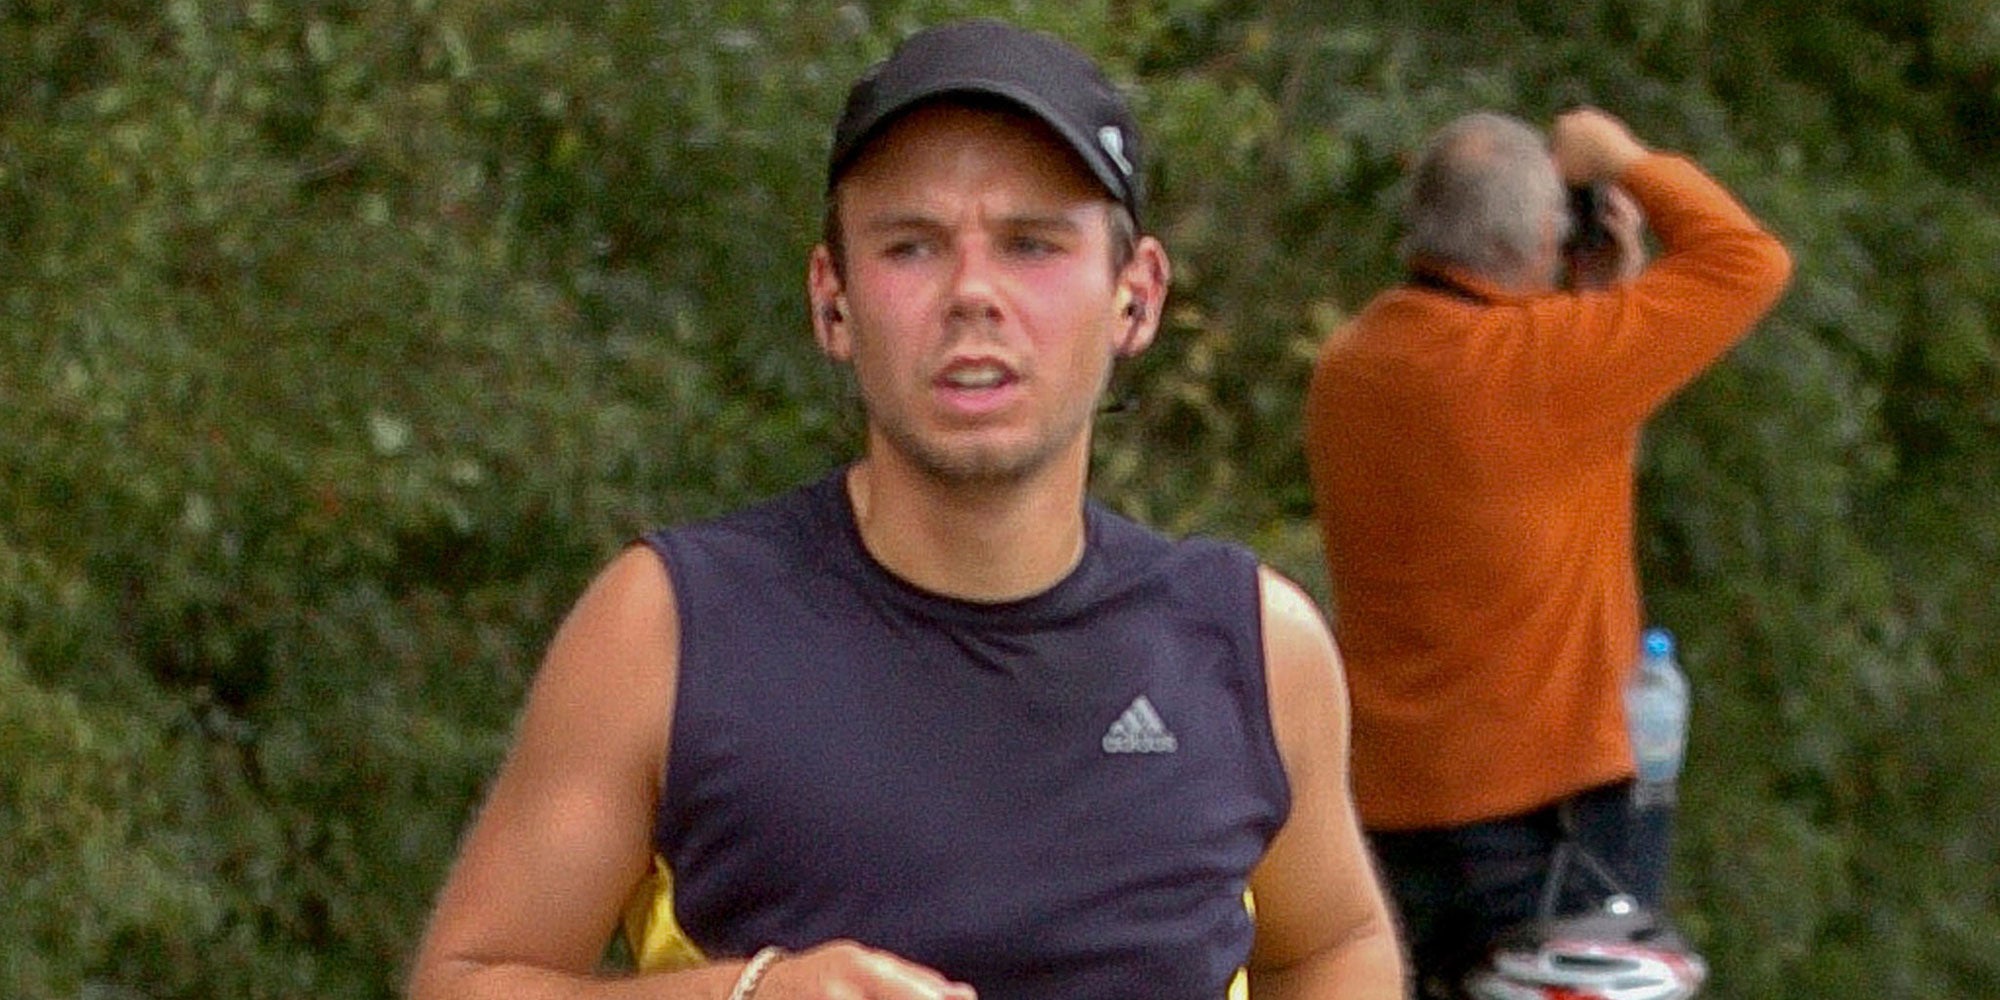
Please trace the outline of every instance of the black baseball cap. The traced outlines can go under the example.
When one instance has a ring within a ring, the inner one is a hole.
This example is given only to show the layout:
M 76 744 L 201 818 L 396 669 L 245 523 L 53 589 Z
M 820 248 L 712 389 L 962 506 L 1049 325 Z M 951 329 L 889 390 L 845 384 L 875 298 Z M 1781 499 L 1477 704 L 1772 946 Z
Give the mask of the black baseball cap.
M 834 133 L 827 174 L 829 192 L 867 144 L 896 116 L 928 101 L 954 95 L 996 98 L 1023 110 L 1051 127 L 1076 153 L 1105 188 L 1137 218 L 1143 201 L 1139 133 L 1123 96 L 1088 56 L 1052 36 L 989 19 L 969 19 L 929 28 L 904 40 L 887 58 L 871 67 L 853 84 Z

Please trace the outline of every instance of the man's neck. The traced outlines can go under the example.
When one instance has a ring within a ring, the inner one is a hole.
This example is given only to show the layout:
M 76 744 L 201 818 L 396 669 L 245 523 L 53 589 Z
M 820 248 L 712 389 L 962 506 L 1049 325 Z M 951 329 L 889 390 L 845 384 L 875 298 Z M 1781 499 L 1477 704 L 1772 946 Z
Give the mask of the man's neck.
M 870 458 L 857 462 L 847 474 L 847 491 L 864 546 L 879 564 L 916 587 L 949 597 L 978 602 L 998 602 L 1028 597 L 1048 589 L 1068 575 L 1080 561 L 1084 544 L 1082 463 L 1065 463 L 1076 468 L 1052 468 L 1036 478 L 1006 485 L 946 483 L 893 462 Z

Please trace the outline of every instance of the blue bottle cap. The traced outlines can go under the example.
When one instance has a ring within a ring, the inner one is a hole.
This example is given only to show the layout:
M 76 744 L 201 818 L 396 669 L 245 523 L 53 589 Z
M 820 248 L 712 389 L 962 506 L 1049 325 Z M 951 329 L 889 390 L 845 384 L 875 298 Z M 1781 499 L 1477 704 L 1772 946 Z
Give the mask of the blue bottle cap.
M 1670 630 L 1662 627 L 1654 627 L 1645 630 L 1642 637 L 1642 647 L 1646 655 L 1650 657 L 1661 658 L 1673 656 L 1675 649 L 1675 640 Z

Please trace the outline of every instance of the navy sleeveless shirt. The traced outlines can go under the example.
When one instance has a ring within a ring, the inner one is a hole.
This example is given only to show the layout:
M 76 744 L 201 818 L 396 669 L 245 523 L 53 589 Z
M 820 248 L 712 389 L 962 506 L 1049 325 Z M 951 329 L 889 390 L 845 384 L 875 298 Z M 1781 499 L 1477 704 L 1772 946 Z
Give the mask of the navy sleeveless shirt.
M 1210 540 L 1170 541 L 1092 502 L 1086 506 L 1087 549 L 1077 569 L 1049 590 L 1019 601 L 980 605 L 920 591 L 882 568 L 864 550 L 840 473 L 714 522 L 653 532 L 645 540 L 670 567 L 683 640 L 667 773 L 654 839 L 672 874 L 674 913 L 685 935 L 708 955 L 746 955 L 769 943 L 799 949 L 844 937 L 901 955 L 976 986 L 983 1000 L 1220 1000 L 1247 957 L 1254 931 L 1245 904 L 1246 879 L 1288 813 L 1289 793 L 1268 718 L 1255 557 L 1242 547 Z

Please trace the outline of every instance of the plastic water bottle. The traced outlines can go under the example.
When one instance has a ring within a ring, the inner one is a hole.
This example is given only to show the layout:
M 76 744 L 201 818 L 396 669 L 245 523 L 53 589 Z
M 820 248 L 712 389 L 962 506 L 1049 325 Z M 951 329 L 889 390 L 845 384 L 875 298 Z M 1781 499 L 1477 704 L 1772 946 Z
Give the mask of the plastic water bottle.
M 1634 792 L 1634 803 L 1641 808 L 1670 805 L 1675 801 L 1677 781 L 1685 753 L 1689 707 L 1689 685 L 1677 661 L 1673 636 L 1664 628 L 1650 628 L 1643 634 L 1641 657 L 1625 691 L 1629 727 L 1638 774 Z

